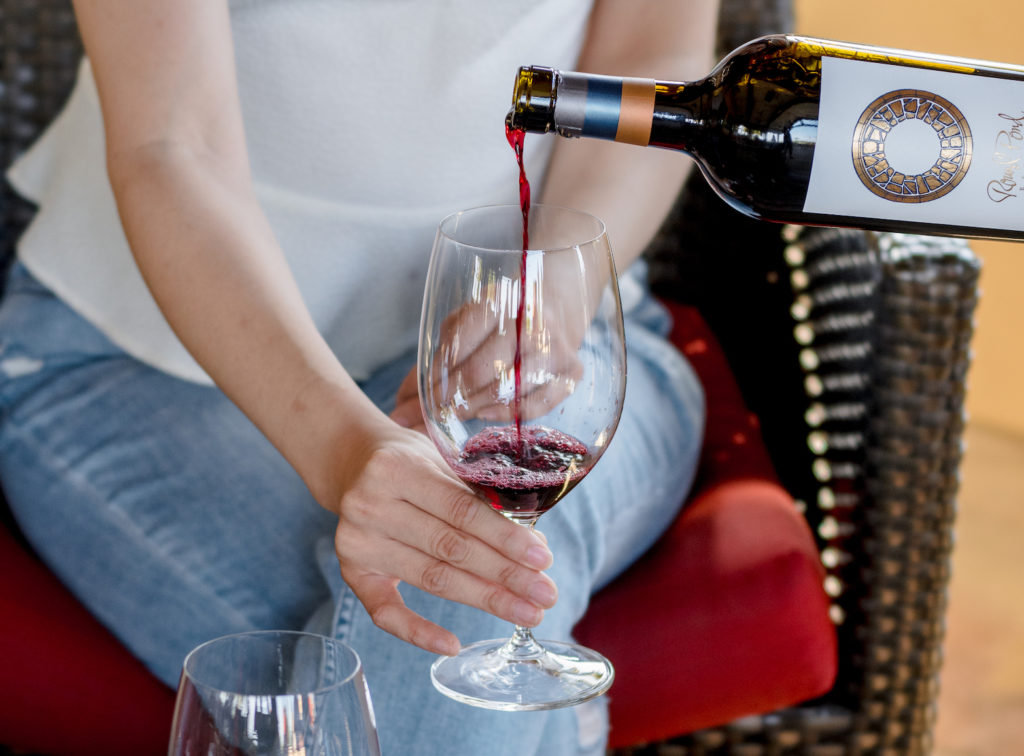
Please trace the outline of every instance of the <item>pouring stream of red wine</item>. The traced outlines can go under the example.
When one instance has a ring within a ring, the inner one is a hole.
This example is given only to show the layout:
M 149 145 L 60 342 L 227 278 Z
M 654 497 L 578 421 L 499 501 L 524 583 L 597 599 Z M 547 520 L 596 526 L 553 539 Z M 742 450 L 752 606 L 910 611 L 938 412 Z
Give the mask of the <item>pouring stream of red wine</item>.
M 486 496 L 492 507 L 525 523 L 531 524 L 542 513 L 552 506 L 585 476 L 593 462 L 586 446 L 576 439 L 555 429 L 533 426 L 523 427 L 521 411 L 522 333 L 526 295 L 526 264 L 529 247 L 530 185 L 527 179 L 523 158 L 525 131 L 513 128 L 506 122 L 506 137 L 516 156 L 519 168 L 519 187 L 523 224 L 519 298 L 516 315 L 516 348 L 514 358 L 514 407 L 515 428 L 485 428 L 468 440 L 454 466 L 459 477 Z
M 522 243 L 522 253 L 520 271 L 520 292 L 516 317 L 516 348 L 514 358 L 514 410 L 517 444 L 525 458 L 526 452 L 522 437 L 520 404 L 521 400 L 521 370 L 522 356 L 521 343 L 523 319 L 526 295 L 526 263 L 529 246 L 529 218 L 531 202 L 530 185 L 526 175 L 523 154 L 526 132 L 522 129 L 517 129 L 506 123 L 506 137 L 515 154 L 519 169 L 519 187 L 520 203 L 523 220 Z

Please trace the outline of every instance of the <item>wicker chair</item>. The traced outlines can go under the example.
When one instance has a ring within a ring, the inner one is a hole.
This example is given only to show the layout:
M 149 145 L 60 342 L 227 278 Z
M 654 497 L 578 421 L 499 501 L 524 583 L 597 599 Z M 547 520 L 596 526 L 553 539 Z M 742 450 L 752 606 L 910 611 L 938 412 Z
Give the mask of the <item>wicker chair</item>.
M 964 240 L 764 224 L 733 213 L 698 176 L 691 181 L 648 255 L 658 294 L 697 306 L 720 340 L 749 406 L 760 418 L 765 441 L 782 482 L 802 508 L 817 537 L 839 638 L 840 668 L 834 688 L 823 697 L 800 706 L 748 718 L 658 744 L 627 749 L 622 754 L 702 755 L 706 754 L 840 756 L 860 754 L 927 755 L 932 749 L 962 445 L 965 389 L 980 264 Z M 723 0 L 719 44 L 722 55 L 749 39 L 794 28 L 789 0 Z
M 840 643 L 840 673 L 834 688 L 825 696 L 801 706 L 747 718 L 668 741 L 624 749 L 619 754 L 708 754 L 844 756 L 858 754 L 928 754 L 934 720 L 961 448 L 964 391 L 979 264 L 965 243 L 957 240 L 768 225 L 740 217 L 716 198 L 698 176 L 688 187 L 649 253 L 657 291 L 664 297 L 698 306 L 722 343 L 749 406 L 756 412 L 780 478 L 801 506 L 817 536 Z M 67 94 L 81 50 L 68 0 L 0 0 L 0 165 L 7 166 L 52 118 Z M 719 44 L 723 52 L 764 33 L 792 30 L 791 8 L 788 0 L 725 0 Z M 0 254 L 5 261 L 33 210 L 3 185 L 0 195 Z M 712 229 L 736 229 L 727 236 Z

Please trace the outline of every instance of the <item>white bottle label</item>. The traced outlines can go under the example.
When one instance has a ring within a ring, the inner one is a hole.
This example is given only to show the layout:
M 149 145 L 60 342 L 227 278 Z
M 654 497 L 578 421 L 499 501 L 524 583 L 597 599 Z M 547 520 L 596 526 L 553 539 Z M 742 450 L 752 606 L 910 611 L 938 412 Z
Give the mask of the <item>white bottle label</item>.
M 1024 81 L 1003 79 L 881 63 L 827 57 L 822 60 L 821 95 L 817 139 L 804 211 L 811 213 L 1024 231 Z

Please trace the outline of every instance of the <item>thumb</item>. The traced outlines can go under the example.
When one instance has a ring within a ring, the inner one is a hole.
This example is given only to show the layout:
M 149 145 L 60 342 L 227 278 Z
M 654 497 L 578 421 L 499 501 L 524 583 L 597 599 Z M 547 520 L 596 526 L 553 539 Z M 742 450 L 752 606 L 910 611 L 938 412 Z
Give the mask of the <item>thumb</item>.
M 424 423 L 421 407 L 418 397 L 414 394 L 411 398 L 400 399 L 391 413 L 390 418 L 399 425 L 406 428 L 418 428 L 423 427 Z

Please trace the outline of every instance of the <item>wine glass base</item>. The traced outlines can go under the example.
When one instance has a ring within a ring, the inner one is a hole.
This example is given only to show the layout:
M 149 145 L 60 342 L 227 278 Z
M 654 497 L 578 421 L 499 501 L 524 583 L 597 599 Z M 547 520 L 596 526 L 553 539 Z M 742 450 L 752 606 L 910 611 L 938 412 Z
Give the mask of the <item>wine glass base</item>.
M 431 678 L 436 689 L 447 696 L 463 703 L 483 708 L 510 711 L 548 710 L 575 705 L 599 696 L 609 689 L 614 679 L 614 669 L 609 661 L 599 653 L 582 646 L 554 641 L 541 641 L 530 655 L 510 655 L 508 639 L 497 639 L 478 642 L 464 647 L 457 656 L 438 658 L 431 667 Z

